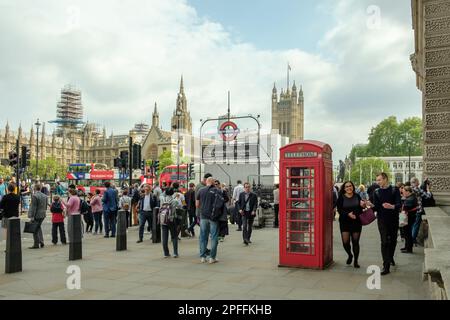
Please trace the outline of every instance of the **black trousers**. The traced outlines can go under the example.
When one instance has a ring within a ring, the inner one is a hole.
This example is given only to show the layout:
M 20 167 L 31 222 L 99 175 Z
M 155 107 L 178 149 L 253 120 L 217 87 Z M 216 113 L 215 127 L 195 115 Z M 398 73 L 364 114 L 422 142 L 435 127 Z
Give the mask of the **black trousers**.
M 237 204 L 235 207 L 235 213 L 234 211 L 235 217 L 235 222 L 238 226 L 239 229 L 243 228 L 242 227 L 243 222 L 242 220 L 242 216 L 239 212 Z
M 61 222 L 57 223 L 52 223 L 52 243 L 56 244 L 58 241 L 58 228 L 60 235 L 61 243 L 65 244 L 66 243 L 66 239 L 64 222 Z
M 169 233 L 170 235 L 172 240 L 174 255 L 178 256 L 178 239 L 177 230 L 178 224 L 175 222 L 169 225 L 161 225 L 162 233 L 162 244 L 163 248 L 164 256 L 170 256 L 170 252 L 169 250 L 168 243 Z
M 246 212 L 245 213 L 242 217 L 243 235 L 243 240 L 246 241 L 250 241 L 254 219 L 254 216 L 251 216 L 251 214 Z
M 278 227 L 279 223 L 279 204 L 274 204 L 274 213 L 275 217 L 274 226 L 277 227 Z
M 397 238 L 399 226 L 399 219 L 397 214 L 396 216 L 389 219 L 377 219 L 378 225 L 381 241 L 381 250 L 383 261 L 383 265 L 385 268 L 389 268 L 390 264 L 393 260 L 397 243 Z

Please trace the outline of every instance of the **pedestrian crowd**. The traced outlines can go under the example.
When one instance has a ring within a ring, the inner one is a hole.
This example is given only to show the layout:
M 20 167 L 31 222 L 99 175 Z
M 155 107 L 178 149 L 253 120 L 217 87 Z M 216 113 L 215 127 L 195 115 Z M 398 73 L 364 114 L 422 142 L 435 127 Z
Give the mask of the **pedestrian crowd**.
M 229 221 L 238 225 L 237 231 L 242 232 L 243 245 L 247 246 L 252 243 L 251 238 L 253 225 L 258 205 L 258 198 L 251 190 L 251 183 L 239 181 L 232 191 L 227 185 L 213 178 L 211 174 L 205 174 L 202 181 L 198 184 L 190 183 L 187 191 L 183 192 L 178 183 L 174 182 L 170 186 L 164 185 L 162 189 L 158 183 L 126 186 L 120 194 L 114 183 L 105 182 L 103 194 L 100 188 L 86 195 L 74 185 L 69 185 L 67 189 L 58 181 L 51 196 L 49 185 L 37 182 L 31 186 L 23 181 L 18 188 L 13 178 L 8 184 L 0 178 L 0 210 L 2 218 L 2 228 L 6 229 L 6 218 L 19 217 L 20 206 L 28 215 L 34 241 L 30 249 L 40 249 L 45 247 L 42 226 L 46 218 L 48 209 L 51 214 L 51 240 L 54 245 L 70 243 L 73 237 L 71 224 L 75 221 L 81 221 L 81 229 L 84 234 L 102 235 L 106 238 L 116 238 L 117 218 L 120 209 L 126 212 L 127 227 L 138 226 L 138 244 L 144 242 L 144 235 L 146 227 L 151 239 L 156 236 L 157 228 L 161 229 L 161 239 L 163 256 L 177 258 L 179 254 L 179 242 L 182 237 L 196 237 L 196 227 L 199 227 L 199 255 L 201 262 L 216 263 L 218 243 L 224 241 L 229 232 Z M 82 220 L 67 219 L 75 215 L 82 215 Z M 172 249 L 169 248 L 169 236 L 172 244 Z
M 120 192 L 113 183 L 105 182 L 103 195 L 99 188 L 85 197 L 74 185 L 69 185 L 67 191 L 58 181 L 53 198 L 49 196 L 50 186 L 39 182 L 29 187 L 24 181 L 18 188 L 13 178 L 8 184 L 0 177 L 0 214 L 2 218 L 2 229 L 6 230 L 6 219 L 19 216 L 19 206 L 25 207 L 33 227 L 33 246 L 29 249 L 39 249 L 44 247 L 42 227 L 48 208 L 51 213 L 52 233 L 52 243 L 56 245 L 59 241 L 64 245 L 72 240 L 71 224 L 75 220 L 66 218 L 75 215 L 82 215 L 81 226 L 83 232 L 115 239 L 117 226 L 117 217 L 119 209 L 125 211 L 127 227 L 138 226 L 138 244 L 144 242 L 145 229 L 150 235 L 150 239 L 158 236 L 160 227 L 163 257 L 179 258 L 179 242 L 182 237 L 196 237 L 196 227 L 199 227 L 199 256 L 202 263 L 216 263 L 218 244 L 224 241 L 229 232 L 229 221 L 237 226 L 237 231 L 242 232 L 243 245 L 248 246 L 252 243 L 251 239 L 254 221 L 257 215 L 258 197 L 252 190 L 251 183 L 239 181 L 233 189 L 206 173 L 199 184 L 190 183 L 185 193 L 177 182 L 160 187 L 159 183 L 127 186 Z M 333 187 L 333 205 L 339 215 L 339 224 L 342 244 L 347 256 L 346 264 L 359 268 L 360 242 L 363 227 L 376 219 L 381 243 L 381 253 L 383 264 L 382 275 L 389 274 L 391 266 L 395 266 L 394 258 L 399 235 L 405 245 L 400 251 L 406 254 L 412 254 L 414 247 L 418 245 L 418 235 L 426 207 L 434 206 L 434 199 L 431 190 L 431 182 L 427 179 L 421 184 L 417 178 L 412 178 L 409 182 L 392 185 L 386 173 L 380 173 L 373 184 L 367 187 L 363 185 L 356 187 L 352 181 L 346 181 L 339 187 Z M 275 185 L 273 192 L 274 204 L 274 228 L 279 226 L 279 185 Z M 67 220 L 68 233 L 66 238 L 65 221 Z M 169 236 L 173 247 L 169 249 Z
M 333 190 L 334 207 L 339 215 L 339 223 L 343 247 L 348 256 L 346 263 L 350 265 L 353 261 L 354 268 L 359 268 L 360 239 L 362 228 L 376 219 L 381 241 L 382 270 L 380 275 L 386 275 L 390 273 L 390 267 L 396 265 L 394 258 L 399 236 L 404 242 L 404 246 L 400 251 L 406 254 L 412 254 L 414 246 L 418 246 L 418 236 L 422 221 L 422 217 L 425 213 L 425 208 L 435 206 L 430 181 L 426 178 L 421 185 L 419 179 L 415 177 L 408 182 L 391 185 L 387 173 L 379 173 L 376 178 L 376 182 L 367 188 L 361 184 L 357 189 L 352 181 L 346 181 L 339 187 L 335 186 Z

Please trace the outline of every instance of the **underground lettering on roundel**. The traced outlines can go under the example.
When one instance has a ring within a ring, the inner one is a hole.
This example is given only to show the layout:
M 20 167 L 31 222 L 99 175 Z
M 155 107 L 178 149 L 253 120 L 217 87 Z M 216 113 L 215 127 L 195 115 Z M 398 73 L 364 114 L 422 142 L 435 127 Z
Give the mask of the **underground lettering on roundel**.
M 187 304 L 183 307 L 179 307 L 178 315 L 205 315 L 207 319 L 211 314 L 213 308 L 211 307 L 196 307 L 190 306 Z

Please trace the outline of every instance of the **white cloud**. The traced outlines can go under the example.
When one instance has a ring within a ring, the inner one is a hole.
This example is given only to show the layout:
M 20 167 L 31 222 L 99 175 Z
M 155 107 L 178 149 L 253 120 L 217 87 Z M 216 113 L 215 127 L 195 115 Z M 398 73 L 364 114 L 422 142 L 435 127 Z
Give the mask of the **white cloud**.
M 342 157 L 356 141 L 364 141 L 371 126 L 392 113 L 394 107 L 404 114 L 420 114 L 419 96 L 414 87 L 414 76 L 409 65 L 408 55 L 412 50 L 412 32 L 409 25 L 395 17 L 383 17 L 382 29 L 378 31 L 365 30 L 365 7 L 351 0 L 332 1 L 337 25 L 320 40 L 320 56 L 296 49 L 281 51 L 260 50 L 249 43 L 242 43 L 232 38 L 224 26 L 201 17 L 184 0 L 150 1 L 145 0 L 119 1 L 102 0 L 58 1 L 42 0 L 38 3 L 0 0 L 0 104 L 2 119 L 9 118 L 11 122 L 30 124 L 38 117 L 47 121 L 54 118 L 59 89 L 67 83 L 74 83 L 82 90 L 86 117 L 118 133 L 124 133 L 141 120 L 150 122 L 154 101 L 158 103 L 163 126 L 167 128 L 174 108 L 180 75 L 184 74 L 186 91 L 195 131 L 199 126 L 199 118 L 226 112 L 227 91 L 231 89 L 233 113 L 261 113 L 265 128 L 270 129 L 270 101 L 272 85 L 275 80 L 278 88 L 285 87 L 284 70 L 288 60 L 293 68 L 292 78 L 305 87 L 306 137 L 328 141 L 333 145 L 338 158 Z

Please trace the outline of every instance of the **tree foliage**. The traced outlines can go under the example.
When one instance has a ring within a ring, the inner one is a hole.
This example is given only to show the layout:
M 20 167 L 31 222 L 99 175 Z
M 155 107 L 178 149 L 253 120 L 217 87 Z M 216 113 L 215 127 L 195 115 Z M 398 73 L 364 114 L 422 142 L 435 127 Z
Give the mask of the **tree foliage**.
M 6 166 L 0 165 L 0 177 L 4 179 L 9 179 L 12 175 L 12 168 L 8 166 Z
M 174 164 L 174 160 L 172 154 L 172 152 L 168 150 L 164 151 L 163 152 L 159 157 L 159 166 L 160 170 L 161 170 L 167 166 Z
M 396 116 L 391 116 L 379 123 L 376 127 L 372 128 L 368 139 L 369 143 L 366 145 L 357 145 L 353 147 L 350 153 L 350 158 L 354 164 L 356 157 L 377 157 L 400 156 L 408 156 L 410 151 L 412 156 L 418 156 L 422 155 L 423 138 L 422 121 L 420 118 L 416 117 L 408 118 L 398 123 Z
M 173 165 L 176 164 L 177 160 L 176 158 L 176 154 L 172 154 L 172 152 L 167 150 L 160 155 L 159 159 L 160 163 L 160 167 L 161 169 L 169 165 Z M 182 149 L 180 152 L 180 164 L 184 164 L 189 163 L 189 158 L 184 156 L 183 153 Z
M 59 164 L 55 157 L 49 157 L 43 160 L 39 160 L 38 165 L 38 175 L 40 179 L 47 180 L 51 180 L 55 178 L 55 177 L 59 177 L 61 180 L 65 180 L 67 172 L 67 167 L 61 164 Z M 31 174 L 35 179 L 36 171 L 36 159 L 30 160 L 30 166 L 27 171 L 27 174 L 30 175 Z
M 383 172 L 387 173 L 392 181 L 392 173 L 388 165 L 384 160 L 377 158 L 371 157 L 373 158 L 368 158 L 359 160 L 351 167 L 351 171 L 350 176 L 352 181 L 356 184 L 362 183 L 368 185 L 374 182 L 378 173 Z M 348 179 L 348 174 L 345 178 Z

